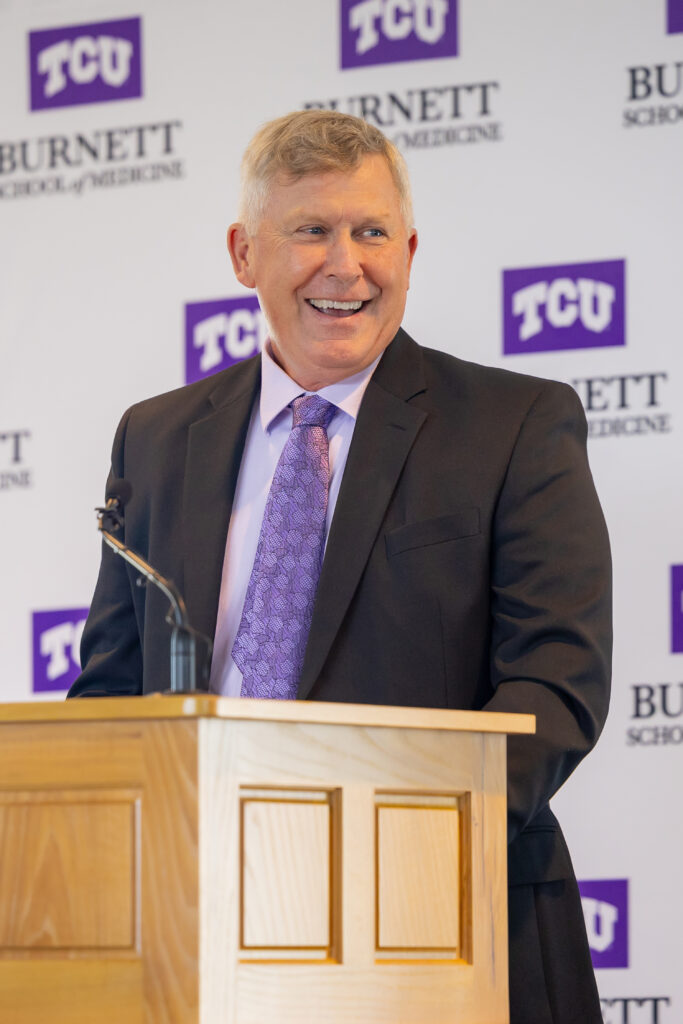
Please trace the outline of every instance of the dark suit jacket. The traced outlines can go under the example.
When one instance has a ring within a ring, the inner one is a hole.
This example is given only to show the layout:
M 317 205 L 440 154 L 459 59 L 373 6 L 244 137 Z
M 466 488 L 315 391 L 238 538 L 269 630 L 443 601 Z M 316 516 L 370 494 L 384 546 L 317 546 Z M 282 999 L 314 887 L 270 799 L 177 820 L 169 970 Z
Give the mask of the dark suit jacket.
M 400 330 L 372 376 L 362 403 L 329 536 L 299 690 L 302 699 L 535 713 L 537 736 L 514 738 L 509 743 L 509 875 L 511 884 L 572 877 L 570 857 L 547 802 L 596 741 L 607 711 L 610 663 L 610 561 L 606 531 L 587 462 L 585 416 L 573 389 L 565 385 L 480 366 L 422 348 Z M 136 405 L 123 416 L 113 447 L 112 474 L 130 481 L 134 493 L 125 515 L 125 541 L 180 585 L 194 627 L 213 637 L 227 530 L 250 413 L 259 391 L 261 363 L 255 358 L 195 384 Z M 69 695 L 146 693 L 168 687 L 169 637 L 164 599 L 152 588 L 135 587 L 133 573 L 106 548 L 82 647 L 83 671 Z

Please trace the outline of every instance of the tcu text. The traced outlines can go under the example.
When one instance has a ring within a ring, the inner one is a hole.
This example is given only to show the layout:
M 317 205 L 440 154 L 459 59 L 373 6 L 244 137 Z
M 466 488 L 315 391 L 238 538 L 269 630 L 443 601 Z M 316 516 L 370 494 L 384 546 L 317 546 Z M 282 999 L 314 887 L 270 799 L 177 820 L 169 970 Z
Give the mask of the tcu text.
M 619 909 L 613 904 L 590 897 L 582 897 L 582 906 L 590 949 L 599 952 L 605 952 L 615 942 L 615 927 L 619 917 Z
M 226 354 L 230 363 L 250 357 L 262 348 L 268 333 L 267 326 L 263 312 L 259 309 L 253 310 L 239 308 L 231 312 L 220 312 L 199 322 L 194 326 L 192 341 L 194 347 L 201 350 L 199 366 L 202 373 L 208 373 L 225 362 Z
M 77 621 L 65 621 L 47 629 L 40 634 L 40 652 L 41 656 L 48 659 L 45 671 L 47 680 L 53 682 L 69 672 L 72 662 L 80 671 L 80 661 L 79 652 L 81 638 L 85 624 L 87 618 L 83 618 Z
M 449 0 L 362 0 L 351 7 L 349 13 L 349 27 L 359 33 L 355 44 L 356 54 L 363 54 L 371 50 L 379 44 L 381 35 L 391 42 L 406 39 L 412 32 L 422 42 L 433 45 L 441 40 L 446 29 L 446 23 L 449 7 Z
M 92 36 L 84 35 L 72 40 L 62 40 L 42 50 L 38 55 L 38 72 L 47 75 L 44 91 L 45 97 L 52 97 L 66 88 L 68 79 L 78 85 L 90 84 L 99 76 L 106 85 L 119 88 L 127 81 L 130 75 L 134 48 L 131 40 L 105 35 Z
M 578 319 L 587 330 L 598 333 L 604 331 L 611 323 L 616 291 L 613 286 L 605 282 L 582 277 L 575 281 L 568 277 L 560 277 L 550 282 L 538 281 L 513 293 L 513 315 L 523 317 L 519 332 L 520 340 L 525 341 L 540 333 L 544 327 L 544 320 L 554 328 L 564 328 L 572 326 Z

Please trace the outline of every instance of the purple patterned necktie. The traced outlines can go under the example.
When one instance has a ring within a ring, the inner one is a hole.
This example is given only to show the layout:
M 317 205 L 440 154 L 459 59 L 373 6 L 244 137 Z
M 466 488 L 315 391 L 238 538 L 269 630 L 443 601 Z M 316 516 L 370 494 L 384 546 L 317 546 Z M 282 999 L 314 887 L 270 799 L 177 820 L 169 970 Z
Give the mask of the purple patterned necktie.
M 323 555 L 329 482 L 329 466 L 327 428 L 336 408 L 318 395 L 297 397 L 291 404 L 293 415 L 292 429 L 276 467 L 266 505 L 255 558 L 239 626 L 232 650 L 233 659 L 243 675 L 241 695 L 247 697 L 295 699 L 301 672 Z

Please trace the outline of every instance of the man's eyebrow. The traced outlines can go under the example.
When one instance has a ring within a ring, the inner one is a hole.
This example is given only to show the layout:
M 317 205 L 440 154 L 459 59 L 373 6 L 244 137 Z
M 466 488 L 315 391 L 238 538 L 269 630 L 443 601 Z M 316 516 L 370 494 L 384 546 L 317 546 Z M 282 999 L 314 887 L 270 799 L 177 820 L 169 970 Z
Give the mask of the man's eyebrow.
M 285 216 L 289 220 L 320 221 L 325 221 L 330 218 L 322 212 L 310 207 L 301 206 L 288 211 Z M 363 213 L 357 218 L 357 222 L 361 224 L 369 224 L 379 221 L 388 221 L 392 219 L 392 213 L 387 210 L 380 210 Z

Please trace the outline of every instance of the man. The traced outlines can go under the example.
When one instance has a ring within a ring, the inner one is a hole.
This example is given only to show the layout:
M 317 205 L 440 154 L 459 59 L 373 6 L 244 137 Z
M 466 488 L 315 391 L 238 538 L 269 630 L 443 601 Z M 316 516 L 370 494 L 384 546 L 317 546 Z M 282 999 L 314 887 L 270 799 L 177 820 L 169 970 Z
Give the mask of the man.
M 211 378 L 136 406 L 125 414 L 113 445 L 112 474 L 129 479 L 134 495 L 126 511 L 126 541 L 180 585 L 194 626 L 216 638 L 210 688 L 221 693 L 535 713 L 537 736 L 512 738 L 508 753 L 511 1019 L 516 1024 L 597 1024 L 601 1019 L 571 859 L 548 801 L 597 739 L 607 710 L 611 637 L 609 545 L 585 454 L 586 421 L 574 391 L 564 385 L 470 364 L 418 345 L 400 329 L 416 242 L 406 172 L 401 156 L 381 133 L 361 120 L 333 112 L 309 111 L 289 115 L 261 128 L 245 155 L 241 220 L 227 234 L 237 279 L 257 291 L 271 331 L 265 353 Z M 70 695 L 148 693 L 168 686 L 168 638 L 163 602 L 154 591 L 134 587 L 134 575 L 106 549 L 82 648 L 84 669 Z

